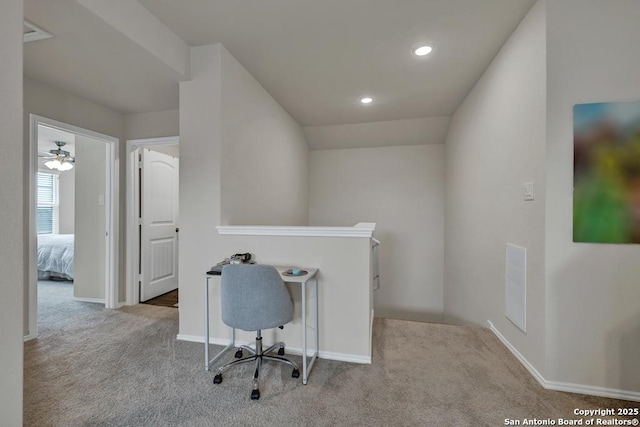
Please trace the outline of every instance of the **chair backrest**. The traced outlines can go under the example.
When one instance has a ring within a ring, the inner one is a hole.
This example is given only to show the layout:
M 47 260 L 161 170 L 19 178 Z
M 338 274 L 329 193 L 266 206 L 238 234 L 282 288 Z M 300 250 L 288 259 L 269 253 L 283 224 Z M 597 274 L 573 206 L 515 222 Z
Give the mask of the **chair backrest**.
M 244 264 L 232 264 L 223 266 L 221 278 L 221 309 L 223 322 L 228 326 L 248 331 L 253 331 L 272 328 L 284 325 L 293 319 L 293 302 L 289 293 L 277 270 L 273 266 Z

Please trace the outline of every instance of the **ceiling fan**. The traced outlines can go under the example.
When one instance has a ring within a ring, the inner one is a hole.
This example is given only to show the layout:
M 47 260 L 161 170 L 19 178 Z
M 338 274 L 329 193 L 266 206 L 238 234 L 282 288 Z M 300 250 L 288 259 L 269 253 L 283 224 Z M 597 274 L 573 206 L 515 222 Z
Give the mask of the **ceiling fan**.
M 44 156 L 39 156 L 44 163 L 47 168 L 62 171 L 66 171 L 72 169 L 76 160 L 71 156 L 69 152 L 62 149 L 66 144 L 66 142 L 60 141 L 53 141 L 58 148 L 47 151 L 40 151 Z

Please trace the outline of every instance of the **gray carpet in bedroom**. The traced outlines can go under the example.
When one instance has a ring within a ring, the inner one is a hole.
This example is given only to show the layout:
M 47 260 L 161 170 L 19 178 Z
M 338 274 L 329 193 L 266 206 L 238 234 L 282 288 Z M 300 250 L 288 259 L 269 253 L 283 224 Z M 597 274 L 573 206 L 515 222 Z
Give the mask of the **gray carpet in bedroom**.
M 503 426 L 505 418 L 573 418 L 573 408 L 605 408 L 630 406 L 628 402 L 544 390 L 488 330 L 478 327 L 465 327 L 380 319 L 374 322 L 373 364 L 367 366 L 319 359 L 306 386 L 290 377 L 290 369 L 266 364 L 260 401 L 250 401 L 251 367 L 230 370 L 221 385 L 212 385 L 212 374 L 203 370 L 203 345 L 195 343 L 177 341 L 178 309 L 143 305 L 107 311 L 96 304 L 71 301 L 72 285 L 56 282 L 42 282 L 39 286 L 39 339 L 25 343 L 25 373 L 24 418 L 26 426 L 310 426 Z

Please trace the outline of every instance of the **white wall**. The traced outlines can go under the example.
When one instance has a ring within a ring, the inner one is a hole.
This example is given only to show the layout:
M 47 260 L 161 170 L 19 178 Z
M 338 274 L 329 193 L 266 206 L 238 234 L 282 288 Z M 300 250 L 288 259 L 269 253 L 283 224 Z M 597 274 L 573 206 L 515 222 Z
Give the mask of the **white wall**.
M 74 297 L 95 300 L 104 300 L 105 294 L 105 282 L 106 266 L 105 262 L 106 248 L 106 238 L 105 234 L 106 224 L 105 208 L 106 168 L 106 146 L 104 142 L 81 136 L 76 136 L 75 156 L 76 160 L 75 172 L 76 174 L 75 225 Z M 101 205 L 99 197 L 103 198 Z
M 380 250 L 381 287 L 375 294 L 375 316 L 438 322 L 442 320 L 443 303 L 444 233 L 444 146 L 440 144 L 393 147 L 311 151 L 310 159 L 309 225 L 345 226 L 361 222 L 376 222 L 376 236 L 382 243 Z
M 179 110 L 164 111 L 124 115 L 124 129 L 126 140 L 176 136 L 179 136 Z
M 179 144 L 174 144 L 170 145 L 148 145 L 144 147 L 152 151 L 165 154 L 172 157 L 179 158 Z
M 179 249 L 179 289 L 180 295 L 179 326 L 181 334 L 202 334 L 203 299 L 202 276 L 218 259 L 221 254 L 214 249 L 217 235 L 215 227 L 220 224 L 220 183 L 221 165 L 220 114 L 221 81 L 220 68 L 220 57 L 221 45 L 192 48 L 192 80 L 180 83 L 180 145 L 181 149 L 179 187 L 180 224 Z
M 75 166 L 73 169 L 59 173 L 59 234 L 73 234 L 75 227 Z
M 305 224 L 308 218 L 306 146 L 299 127 L 226 50 L 221 44 L 192 48 L 191 80 L 180 84 L 180 212 L 181 220 L 180 243 L 180 333 L 190 335 L 202 334 L 202 274 L 218 261 L 231 254 L 231 250 L 218 238 L 215 227 L 224 223 L 231 224 L 253 223 L 287 225 Z M 264 194 L 255 194 L 259 189 Z
M 640 100 L 640 58 L 637 47 L 640 43 L 640 27 L 637 19 L 640 15 L 640 3 L 632 0 L 618 0 L 603 2 L 586 2 L 578 0 L 553 0 L 548 4 L 548 100 L 546 160 L 547 164 L 546 247 L 548 378 L 556 381 L 640 392 L 640 307 L 640 285 L 640 245 L 581 244 L 572 242 L 573 127 L 572 108 L 577 103 Z
M 0 283 L 0 326 L 0 417 L 4 426 L 22 426 L 23 407 L 23 300 L 25 252 L 24 247 L 24 187 L 23 175 L 25 160 L 22 139 L 22 49 L 23 45 L 22 34 L 23 5 L 21 0 L 3 0 L 0 4 L 0 82 L 0 139 L 4 153 L 0 158 L 0 168 L 3 184 L 0 188 L 0 240 L 2 244 L 2 256 L 0 256 L 0 267 L 3 277 Z
M 115 137 L 122 137 L 124 128 L 124 117 L 118 113 L 82 98 L 31 79 L 24 78 L 24 107 L 26 118 L 31 113 L 104 134 Z M 27 131 L 24 137 L 28 140 L 29 136 Z M 28 126 L 28 121 L 24 126 Z
M 545 5 L 543 1 L 537 3 L 509 39 L 459 108 L 452 119 L 445 147 L 446 170 L 444 307 L 446 320 L 455 323 L 473 323 L 487 326 L 488 319 L 537 370 L 544 371 L 545 359 L 544 190 L 546 74 L 545 65 Z M 511 243 L 527 248 L 527 329 L 526 334 L 505 318 L 505 243 Z M 529 202 L 523 202 L 523 182 L 535 181 L 536 199 Z
M 367 148 L 406 145 L 444 144 L 451 117 L 429 117 L 413 119 L 396 120 L 360 123 L 304 127 L 303 131 L 311 150 L 343 149 L 347 143 L 350 148 Z
M 222 91 L 221 104 L 222 171 L 222 204 L 221 219 L 223 225 L 308 225 L 308 147 L 301 128 L 228 51 L 222 46 L 221 53 Z

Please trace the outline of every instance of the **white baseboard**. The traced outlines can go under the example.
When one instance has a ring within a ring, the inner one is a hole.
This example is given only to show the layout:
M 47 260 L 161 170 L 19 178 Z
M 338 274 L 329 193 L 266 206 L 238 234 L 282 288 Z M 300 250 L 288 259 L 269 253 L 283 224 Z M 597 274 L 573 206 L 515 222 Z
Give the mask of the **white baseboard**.
M 94 303 L 105 304 L 105 299 L 90 298 L 72 297 L 73 302 L 74 301 L 85 302 Z
M 490 329 L 497 337 L 511 352 L 529 372 L 538 382 L 542 387 L 547 388 L 546 384 L 547 382 L 541 374 L 536 370 L 534 366 L 529 363 L 524 357 L 495 327 L 491 321 L 487 321 Z
M 341 353 L 320 351 L 318 357 L 323 359 L 341 361 L 353 363 L 364 364 L 371 364 L 371 357 L 369 356 Z M 299 354 L 303 353 L 300 350 Z
M 558 382 L 554 381 L 547 381 L 545 388 L 552 390 L 597 396 L 624 400 L 640 402 L 640 392 L 622 390 L 605 388 L 601 387 L 578 384 Z
M 495 327 L 491 321 L 487 321 L 490 329 L 496 336 L 520 362 L 539 383 L 543 388 L 551 390 L 590 395 L 618 399 L 633 401 L 640 401 L 640 392 L 621 390 L 578 384 L 553 381 L 546 380 L 506 338 Z
M 341 361 L 362 364 L 371 364 L 371 357 L 353 354 L 332 352 L 319 351 L 318 357 L 322 359 Z M 179 334 L 175 337 L 179 340 L 193 342 L 204 343 L 204 337 L 202 336 L 187 335 L 183 334 Z M 210 344 L 226 346 L 230 343 L 230 339 L 212 338 L 210 340 Z M 286 351 L 291 354 L 298 355 L 302 355 L 302 349 L 300 348 L 286 346 Z M 236 340 L 236 345 L 251 345 L 255 343 L 253 342 Z M 308 356 L 312 356 L 308 349 L 307 351 Z

